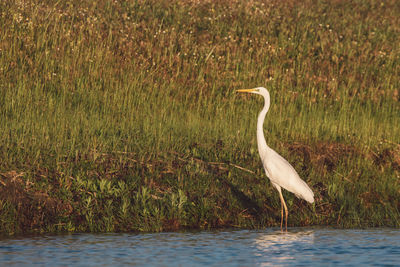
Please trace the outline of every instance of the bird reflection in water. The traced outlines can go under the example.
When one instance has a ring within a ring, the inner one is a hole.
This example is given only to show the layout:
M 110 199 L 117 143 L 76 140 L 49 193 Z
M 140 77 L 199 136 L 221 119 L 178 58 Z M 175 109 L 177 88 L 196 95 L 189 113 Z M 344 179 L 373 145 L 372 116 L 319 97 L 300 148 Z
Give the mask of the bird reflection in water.
M 298 263 L 299 250 L 302 250 L 301 255 L 305 257 L 311 256 L 312 252 L 310 249 L 314 243 L 314 231 L 308 230 L 309 231 L 291 232 L 283 232 L 279 231 L 260 233 L 253 242 L 256 250 L 255 255 L 257 259 L 257 265 L 264 266 L 269 266 L 281 263 L 287 264 L 291 262 L 295 264 Z

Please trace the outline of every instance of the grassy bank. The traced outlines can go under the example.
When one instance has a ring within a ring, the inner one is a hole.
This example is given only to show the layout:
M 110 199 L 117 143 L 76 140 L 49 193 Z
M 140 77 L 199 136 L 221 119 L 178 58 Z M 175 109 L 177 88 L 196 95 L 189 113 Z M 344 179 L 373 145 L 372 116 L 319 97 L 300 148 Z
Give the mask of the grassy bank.
M 400 8 L 396 1 L 211 1 L 100 1 L 0 1 L 0 232 L 9 234 L 32 232 L 85 231 L 159 231 L 193 228 L 238 227 L 254 228 L 276 226 L 280 224 L 280 204 L 278 195 L 265 176 L 258 156 L 255 135 L 257 114 L 263 104 L 261 98 L 235 95 L 234 89 L 264 86 L 271 91 L 272 105 L 264 125 L 267 143 L 289 160 L 316 195 L 316 205 L 310 205 L 284 191 L 290 212 L 289 226 L 328 225 L 347 227 L 400 226 L 400 95 L 399 87 L 400 75 Z

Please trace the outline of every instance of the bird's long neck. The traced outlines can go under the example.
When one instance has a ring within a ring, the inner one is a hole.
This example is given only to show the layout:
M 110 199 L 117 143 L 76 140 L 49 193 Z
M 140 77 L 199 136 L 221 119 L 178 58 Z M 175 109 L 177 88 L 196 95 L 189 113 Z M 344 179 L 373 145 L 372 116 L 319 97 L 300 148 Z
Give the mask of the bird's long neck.
M 257 141 L 259 153 L 262 160 L 266 157 L 268 152 L 269 148 L 266 142 L 263 129 L 263 126 L 265 118 L 270 106 L 270 101 L 269 97 L 265 97 L 265 103 L 263 108 L 259 114 L 258 116 L 257 127 Z

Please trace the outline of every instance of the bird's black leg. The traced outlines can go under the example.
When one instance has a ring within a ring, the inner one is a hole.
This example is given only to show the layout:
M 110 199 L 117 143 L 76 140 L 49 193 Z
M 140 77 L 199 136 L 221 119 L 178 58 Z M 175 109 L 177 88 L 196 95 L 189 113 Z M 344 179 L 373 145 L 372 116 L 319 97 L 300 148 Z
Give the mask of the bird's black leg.
M 285 210 L 285 219 L 286 217 L 285 224 L 285 229 L 287 233 L 287 226 L 288 214 L 288 210 L 282 194 L 281 190 L 278 190 L 281 202 L 281 230 L 282 232 L 283 216 L 283 207 Z
M 282 232 L 283 230 L 282 228 L 283 224 L 283 203 L 281 198 L 281 223 L 280 226 Z

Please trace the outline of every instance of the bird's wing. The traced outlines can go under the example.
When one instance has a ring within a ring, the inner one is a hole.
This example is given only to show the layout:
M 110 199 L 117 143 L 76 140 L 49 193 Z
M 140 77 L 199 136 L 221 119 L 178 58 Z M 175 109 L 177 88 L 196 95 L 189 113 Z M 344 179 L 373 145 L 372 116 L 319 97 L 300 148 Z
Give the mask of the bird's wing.
M 298 197 L 304 199 L 309 202 L 314 202 L 314 195 L 312 191 L 309 187 L 299 176 L 295 169 L 291 165 L 288 161 L 281 156 L 275 151 L 271 149 L 268 158 L 264 158 L 263 165 L 266 171 L 267 175 L 272 182 L 293 193 Z

